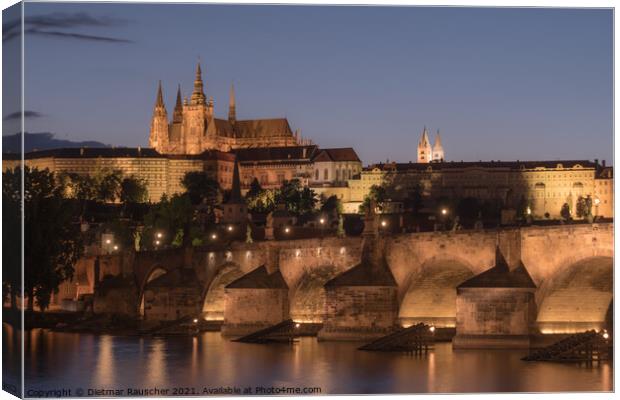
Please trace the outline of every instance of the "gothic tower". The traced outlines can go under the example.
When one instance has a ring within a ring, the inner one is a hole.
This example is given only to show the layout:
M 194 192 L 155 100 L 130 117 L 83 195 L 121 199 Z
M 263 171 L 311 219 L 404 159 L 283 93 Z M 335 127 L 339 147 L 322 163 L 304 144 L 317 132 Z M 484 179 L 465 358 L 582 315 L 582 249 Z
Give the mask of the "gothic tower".
M 188 104 L 184 109 L 183 122 L 183 136 L 184 143 L 182 147 L 182 153 L 187 154 L 199 154 L 203 148 L 202 143 L 203 137 L 206 131 L 207 111 L 206 97 L 204 93 L 201 67 L 199 62 L 197 65 L 193 91 Z
M 166 108 L 163 99 L 162 87 L 160 80 L 158 87 L 157 95 L 152 118 L 149 141 L 149 146 L 159 152 L 166 152 L 168 144 L 168 120 Z
M 441 141 L 439 129 L 437 131 L 433 148 L 432 155 L 432 161 L 442 162 L 445 159 L 444 152 Z
M 173 123 L 178 123 L 182 122 L 183 116 L 183 107 L 180 84 L 178 87 L 176 102 L 173 114 Z
M 432 149 L 428 135 L 427 129 L 428 128 L 424 127 L 423 132 L 418 144 L 417 155 L 417 163 L 427 163 L 432 161 Z

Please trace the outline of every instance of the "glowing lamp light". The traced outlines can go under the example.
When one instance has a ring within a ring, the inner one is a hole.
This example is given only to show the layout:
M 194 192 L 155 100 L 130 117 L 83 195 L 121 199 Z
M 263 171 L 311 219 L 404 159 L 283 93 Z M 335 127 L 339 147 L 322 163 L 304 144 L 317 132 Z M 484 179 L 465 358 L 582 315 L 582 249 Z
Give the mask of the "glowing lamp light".
M 387 225 L 387 223 L 384 219 L 382 222 L 381 220 L 381 225 L 382 227 L 386 227 Z
M 595 198 L 594 200 L 594 204 L 598 206 L 600 204 L 600 200 L 599 198 Z
M 233 226 L 231 225 L 230 224 L 227 228 L 227 229 L 229 232 L 233 230 Z
M 108 238 L 106 241 L 106 244 L 110 244 L 111 242 L 110 238 L 109 240 Z
M 531 208 L 528 206 L 526 210 L 526 213 L 529 215 L 531 215 Z
M 441 213 L 442 215 L 446 215 L 447 214 L 447 210 L 448 209 L 444 208 L 441 210 Z
M 300 323 L 296 323 L 295 326 L 296 329 L 300 328 Z
M 290 232 L 290 228 L 288 227 L 287 227 L 284 229 L 285 233 L 289 233 Z
M 609 337 L 609 335 L 606 331 L 604 334 L 603 332 L 603 337 L 604 339 L 608 339 Z
M 118 245 L 114 245 L 113 249 L 116 250 L 118 250 L 119 246 L 118 248 Z
M 436 330 L 435 326 L 430 326 L 429 330 L 431 333 L 435 332 L 435 328 Z
M 156 238 L 162 238 L 163 234 L 160 232 L 158 232 L 156 236 L 158 237 Z
M 324 218 L 320 218 L 319 222 L 321 223 L 319 224 L 324 224 L 325 222 Z
M 211 239 L 213 239 L 213 240 L 217 239 L 217 235 L 215 233 L 211 235 Z
M 195 324 L 198 323 L 198 319 L 196 318 L 194 318 L 193 321 Z
M 160 245 L 160 241 L 158 240 L 156 240 L 155 243 L 156 245 Z

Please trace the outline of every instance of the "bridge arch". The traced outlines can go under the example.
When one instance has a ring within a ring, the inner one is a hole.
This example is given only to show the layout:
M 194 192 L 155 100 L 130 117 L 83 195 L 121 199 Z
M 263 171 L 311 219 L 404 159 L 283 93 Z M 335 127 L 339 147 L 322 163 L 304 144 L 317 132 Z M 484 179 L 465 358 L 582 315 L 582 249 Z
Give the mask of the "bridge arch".
M 138 315 L 142 318 L 145 314 L 145 306 L 144 295 L 145 289 L 148 283 L 168 273 L 169 269 L 160 265 L 153 265 L 145 277 L 139 288 L 139 306 Z
M 408 283 L 399 308 L 399 322 L 405 327 L 419 322 L 430 323 L 440 327 L 454 327 L 456 320 L 456 286 L 475 275 L 475 269 L 466 261 L 450 258 L 433 258 L 425 262 L 410 278 Z
M 538 309 L 537 325 L 542 333 L 572 333 L 592 329 L 600 329 L 607 328 L 610 323 L 609 309 L 613 300 L 613 257 L 609 255 L 600 255 L 583 258 L 579 260 L 566 263 L 564 268 L 559 268 L 541 284 L 536 297 Z
M 316 267 L 305 269 L 295 285 L 290 291 L 290 315 L 293 320 L 303 322 L 322 323 L 324 318 L 326 297 L 324 286 L 326 282 L 338 275 L 342 270 L 333 265 L 327 264 Z
M 225 296 L 225 287 L 232 282 L 245 274 L 240 265 L 229 260 L 220 266 L 217 273 L 208 285 L 206 285 L 202 298 L 202 314 L 205 319 L 210 320 L 224 320 Z

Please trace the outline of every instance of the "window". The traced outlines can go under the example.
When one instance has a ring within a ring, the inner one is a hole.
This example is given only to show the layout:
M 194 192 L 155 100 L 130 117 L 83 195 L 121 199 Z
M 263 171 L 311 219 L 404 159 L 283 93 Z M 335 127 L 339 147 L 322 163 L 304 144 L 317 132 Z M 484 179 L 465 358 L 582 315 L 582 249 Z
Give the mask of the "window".
M 317 170 L 319 169 L 315 170 L 315 180 L 318 181 L 319 179 L 319 170 Z
M 329 172 L 327 168 L 325 169 L 324 170 L 324 178 L 322 179 L 327 180 L 329 179 Z

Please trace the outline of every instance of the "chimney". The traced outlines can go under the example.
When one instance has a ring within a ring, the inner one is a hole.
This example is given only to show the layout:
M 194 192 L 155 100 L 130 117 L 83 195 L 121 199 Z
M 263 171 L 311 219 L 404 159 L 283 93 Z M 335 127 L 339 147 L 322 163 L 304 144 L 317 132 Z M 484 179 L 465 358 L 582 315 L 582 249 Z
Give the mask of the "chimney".
M 603 159 L 602 162 L 602 166 L 605 167 L 606 165 L 606 160 Z
M 138 146 L 137 150 L 138 152 L 139 157 L 141 154 L 141 146 Z
M 302 158 L 306 158 L 306 155 L 307 149 L 305 146 L 302 151 L 303 155 L 302 154 Z
M 598 159 L 594 159 L 594 162 L 597 167 L 599 163 L 599 160 Z
M 82 148 L 84 147 L 80 148 L 80 156 L 83 156 L 84 154 L 84 148 Z

